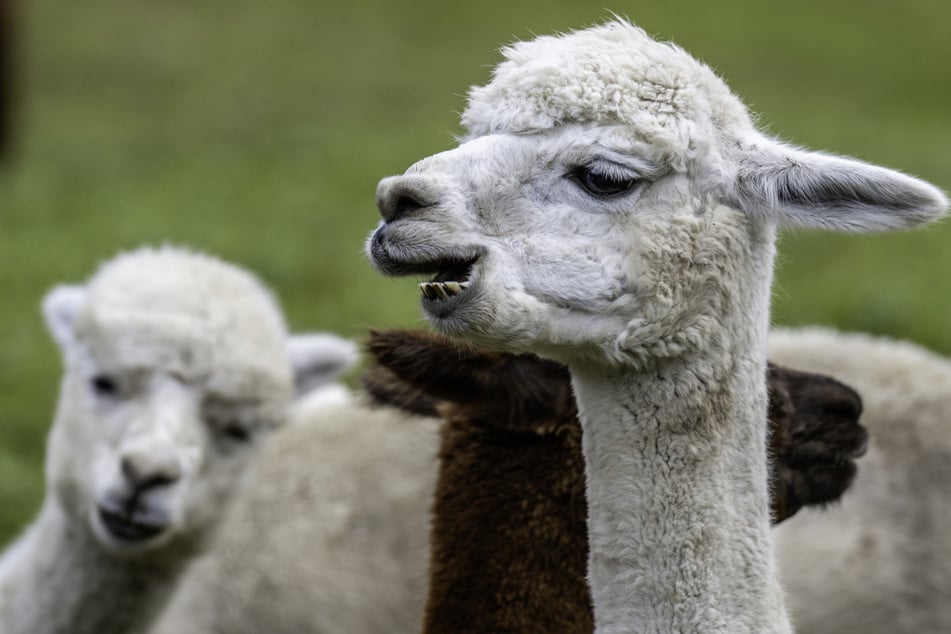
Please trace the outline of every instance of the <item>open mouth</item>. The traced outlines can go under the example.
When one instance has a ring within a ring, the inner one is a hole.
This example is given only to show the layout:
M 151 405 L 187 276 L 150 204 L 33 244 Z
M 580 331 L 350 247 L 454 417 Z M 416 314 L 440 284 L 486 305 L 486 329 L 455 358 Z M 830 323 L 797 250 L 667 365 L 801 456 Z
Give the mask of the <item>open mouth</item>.
M 99 516 L 103 525 L 110 535 L 121 541 L 132 542 L 140 542 L 148 540 L 160 534 L 168 528 L 167 523 L 146 520 L 140 517 L 136 517 L 137 513 L 130 513 L 123 511 L 99 507 Z
M 394 240 L 389 236 L 393 230 L 389 225 L 383 225 L 372 234 L 368 244 L 367 252 L 372 263 L 383 275 L 394 276 L 423 275 L 431 279 L 419 284 L 424 307 L 441 314 L 457 306 L 471 290 L 475 281 L 475 264 L 484 252 L 480 247 L 450 247 L 437 254 L 430 246 L 420 249 L 418 245 L 404 244 L 399 240 Z
M 437 271 L 430 281 L 420 283 L 419 288 L 423 297 L 427 300 L 434 302 L 447 302 L 463 294 L 471 287 L 473 268 L 477 258 L 472 258 L 467 260 L 449 260 L 433 262 L 433 269 Z

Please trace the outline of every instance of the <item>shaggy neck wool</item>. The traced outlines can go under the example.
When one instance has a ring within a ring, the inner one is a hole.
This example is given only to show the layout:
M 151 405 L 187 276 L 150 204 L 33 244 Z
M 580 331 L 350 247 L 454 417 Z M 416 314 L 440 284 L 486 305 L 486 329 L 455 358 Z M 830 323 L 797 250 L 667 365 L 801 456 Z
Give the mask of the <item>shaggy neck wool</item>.
M 570 363 L 583 431 L 590 549 L 589 574 L 598 632 L 766 633 L 790 631 L 773 559 L 767 489 L 765 351 L 773 247 L 766 241 L 753 240 L 753 258 L 733 269 L 737 279 L 714 290 L 718 315 L 704 323 L 703 346 L 672 358 L 658 358 L 644 366 Z
M 589 508 L 590 574 L 598 632 L 776 632 L 783 615 L 782 596 L 773 571 L 767 503 L 765 437 L 765 413 L 749 414 L 738 398 L 749 386 L 748 381 L 729 381 L 716 396 L 713 408 L 697 377 L 687 370 L 665 372 L 662 379 L 680 399 L 674 404 L 659 398 L 650 381 L 621 373 L 598 376 L 582 372 L 573 373 L 582 417 Z M 705 425 L 726 416 L 733 422 L 713 441 Z M 765 407 L 765 395 L 756 390 L 755 402 Z
M 91 534 L 86 524 L 69 520 L 57 504 L 47 502 L 40 517 L 7 555 L 1 565 L 3 584 L 0 588 L 0 620 L 5 634 L 129 634 L 144 632 L 168 602 L 176 583 L 193 555 L 189 548 L 163 549 L 161 553 L 126 558 L 104 552 Z

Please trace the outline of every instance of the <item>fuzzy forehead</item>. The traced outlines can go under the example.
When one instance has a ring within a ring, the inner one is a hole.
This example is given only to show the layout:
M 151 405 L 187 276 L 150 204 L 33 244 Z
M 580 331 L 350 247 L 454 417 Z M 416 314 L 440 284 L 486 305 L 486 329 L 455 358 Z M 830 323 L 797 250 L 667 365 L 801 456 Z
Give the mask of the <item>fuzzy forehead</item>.
M 487 85 L 471 89 L 462 121 L 471 138 L 493 133 L 533 133 L 568 123 L 618 123 L 632 126 L 645 141 L 664 140 L 685 143 L 690 135 L 686 124 L 721 128 L 733 125 L 751 125 L 745 107 L 710 69 L 673 44 L 657 42 L 639 28 L 619 20 L 599 26 L 558 36 L 543 36 L 531 41 L 517 43 L 502 50 L 505 60 L 495 68 L 491 81 Z
M 80 336 L 88 339 L 132 337 L 142 345 L 150 342 L 158 346 L 191 348 L 191 357 L 203 357 L 216 365 L 256 367 L 271 374 L 285 374 L 290 371 L 285 349 L 286 327 L 280 310 L 270 292 L 255 278 L 244 270 L 212 257 L 172 247 L 142 249 L 121 255 L 104 264 L 87 284 L 87 300 L 78 324 Z

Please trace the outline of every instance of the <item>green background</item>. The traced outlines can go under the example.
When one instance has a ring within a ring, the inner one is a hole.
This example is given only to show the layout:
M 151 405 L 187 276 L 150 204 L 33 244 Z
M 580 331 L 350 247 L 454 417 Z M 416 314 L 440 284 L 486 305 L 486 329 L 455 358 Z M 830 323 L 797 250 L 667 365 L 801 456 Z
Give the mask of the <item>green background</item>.
M 840 0 L 583 3 L 577 0 L 449 2 L 444 0 L 325 2 L 310 0 L 86 0 L 78 2 L 19 0 L 20 92 L 17 143 L 0 168 L 0 542 L 10 537 L 35 513 L 41 496 L 44 434 L 52 417 L 60 369 L 57 353 L 44 330 L 37 307 L 47 289 L 60 281 L 80 281 L 114 252 L 145 243 L 171 242 L 199 247 L 251 268 L 278 291 L 294 329 L 326 329 L 358 337 L 370 326 L 420 325 L 414 280 L 386 280 L 373 273 L 362 257 L 362 241 L 377 219 L 373 201 L 376 181 L 452 144 L 467 87 L 486 80 L 500 45 L 534 35 L 590 25 L 617 11 L 663 39 L 673 39 L 721 72 L 773 133 L 791 141 L 899 168 L 951 189 L 951 35 L 951 4 L 945 0 Z M 947 327 L 951 289 L 951 222 L 924 230 L 883 236 L 796 234 L 783 236 L 773 316 L 777 324 L 820 323 L 905 337 L 951 353 L 951 331 Z

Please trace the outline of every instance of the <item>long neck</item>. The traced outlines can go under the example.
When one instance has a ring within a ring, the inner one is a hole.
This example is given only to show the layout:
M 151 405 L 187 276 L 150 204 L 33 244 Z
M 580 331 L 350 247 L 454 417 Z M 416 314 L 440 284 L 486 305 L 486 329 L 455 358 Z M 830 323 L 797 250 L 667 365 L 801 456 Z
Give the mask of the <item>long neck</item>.
M 106 553 L 90 533 L 86 525 L 70 520 L 55 503 L 48 500 L 39 518 L 11 548 L 0 563 L 0 630 L 5 634 L 119 634 L 144 632 L 170 598 L 176 581 L 186 566 L 189 557 L 176 555 L 126 558 Z
M 597 632 L 758 634 L 790 631 L 772 552 L 767 483 L 767 408 L 765 365 L 769 271 L 743 302 L 730 302 L 721 322 L 723 329 L 706 338 L 703 348 L 681 357 L 657 361 L 639 369 L 578 364 L 570 366 L 582 423 L 588 505 L 589 573 Z

